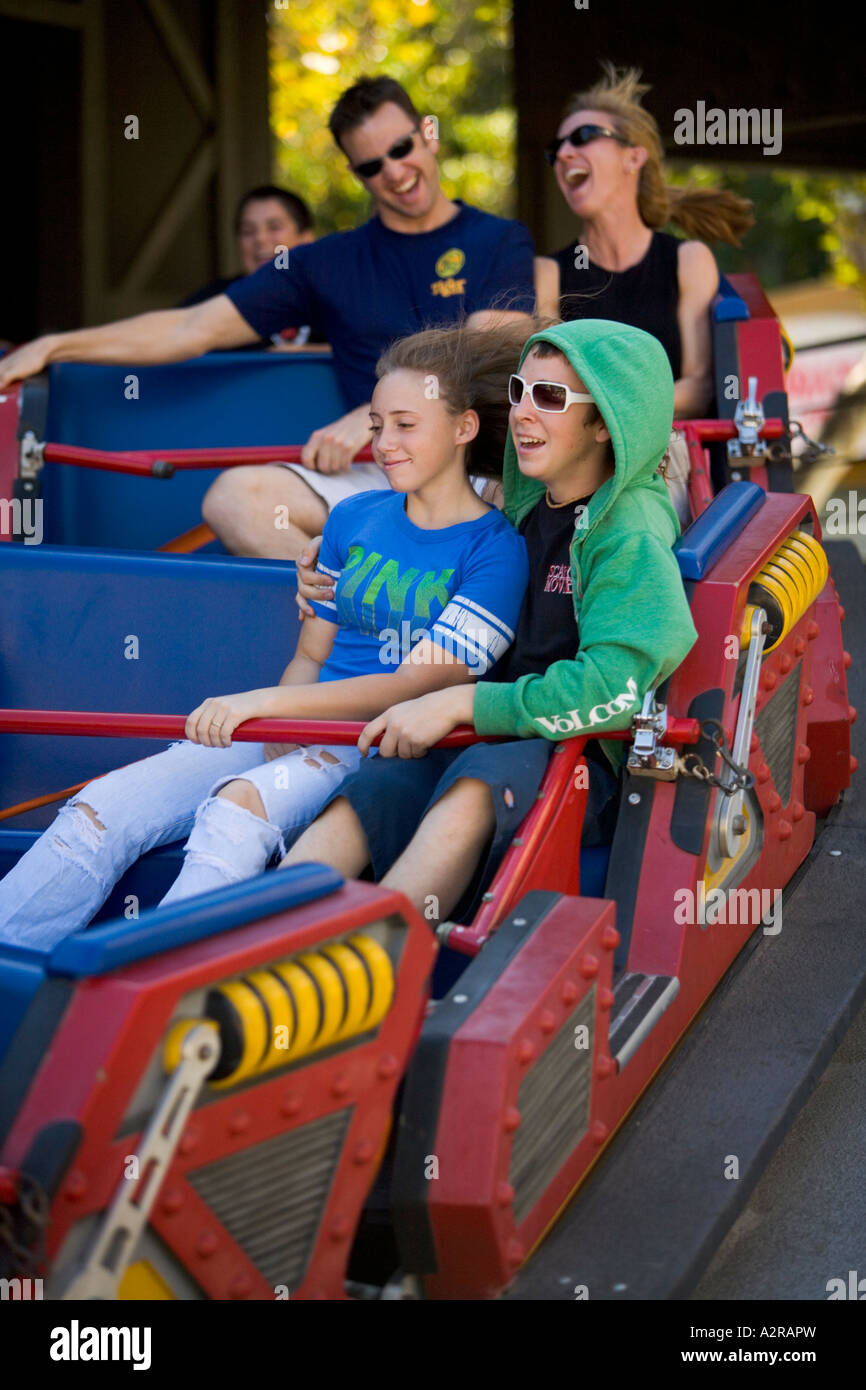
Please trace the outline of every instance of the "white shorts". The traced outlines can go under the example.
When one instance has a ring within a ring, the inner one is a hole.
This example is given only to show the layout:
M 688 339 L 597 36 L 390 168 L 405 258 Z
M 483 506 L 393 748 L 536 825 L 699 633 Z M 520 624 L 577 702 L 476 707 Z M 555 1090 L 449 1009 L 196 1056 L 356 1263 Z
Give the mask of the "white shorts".
M 334 474 L 323 474 L 298 464 L 286 464 L 280 465 L 296 472 L 318 496 L 320 496 L 330 511 L 339 501 L 351 496 L 373 490 L 390 490 L 390 485 L 384 471 L 375 463 L 352 465 L 348 471 Z
M 317 472 L 298 464 L 282 464 L 278 465 L 296 472 L 325 503 L 330 511 L 339 501 L 347 497 L 373 490 L 390 490 L 388 479 L 383 470 L 376 463 L 352 464 L 349 471 L 330 475 Z M 482 477 L 471 476 L 470 480 L 476 492 L 481 495 L 487 480 Z

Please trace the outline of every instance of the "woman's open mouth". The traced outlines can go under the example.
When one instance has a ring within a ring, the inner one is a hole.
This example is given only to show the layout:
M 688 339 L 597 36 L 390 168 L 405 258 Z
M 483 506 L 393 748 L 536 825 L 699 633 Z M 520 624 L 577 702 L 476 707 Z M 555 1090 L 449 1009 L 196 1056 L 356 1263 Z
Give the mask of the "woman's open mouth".
M 588 180 L 590 176 L 590 170 L 575 166 L 566 170 L 563 176 L 564 181 L 570 189 L 576 188 L 580 186 Z

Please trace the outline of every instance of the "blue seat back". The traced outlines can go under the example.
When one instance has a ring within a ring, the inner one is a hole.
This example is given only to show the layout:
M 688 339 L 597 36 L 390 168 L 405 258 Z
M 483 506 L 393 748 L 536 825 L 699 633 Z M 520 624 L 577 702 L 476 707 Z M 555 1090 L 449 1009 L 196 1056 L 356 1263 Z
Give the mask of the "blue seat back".
M 750 316 L 748 308 L 745 302 L 725 276 L 720 276 L 719 289 L 712 305 L 712 315 L 714 323 L 737 322 L 749 320 Z
M 0 703 L 1 707 L 187 714 L 206 697 L 277 684 L 296 646 L 298 630 L 293 564 L 226 557 L 215 559 L 39 546 L 0 545 L 0 583 L 6 612 L 15 618 L 0 624 Z M 158 740 L 0 734 L 0 808 L 58 790 L 162 749 Z M 57 807 L 47 807 L 16 819 L 15 828 L 43 827 L 53 819 Z
M 728 484 L 713 500 L 703 513 L 688 526 L 674 546 L 674 550 L 683 580 L 695 581 L 702 579 L 737 537 L 750 519 L 763 505 L 766 495 L 761 487 L 749 481 L 739 481 Z
M 303 444 L 315 428 L 340 417 L 347 407 L 336 380 L 330 354 L 306 353 L 226 352 L 163 367 L 114 367 L 67 363 L 51 367 L 46 436 L 50 441 L 111 450 Z M 142 478 L 58 464 L 44 466 L 44 540 L 51 544 L 153 549 L 201 521 L 201 500 L 218 470 L 178 472 L 173 479 Z

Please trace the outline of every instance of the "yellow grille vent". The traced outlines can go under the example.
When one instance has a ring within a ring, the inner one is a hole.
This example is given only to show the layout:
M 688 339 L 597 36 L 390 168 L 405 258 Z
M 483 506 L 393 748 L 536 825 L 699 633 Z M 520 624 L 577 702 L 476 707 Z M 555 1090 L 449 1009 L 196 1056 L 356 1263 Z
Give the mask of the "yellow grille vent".
M 790 534 L 765 563 L 751 584 L 744 613 L 740 639 L 742 649 L 749 646 L 751 619 L 755 607 L 761 607 L 766 611 L 771 630 L 764 648 L 765 653 L 773 650 L 796 624 L 824 588 L 828 575 L 828 563 L 822 546 L 815 538 L 801 531 Z
M 375 940 L 361 933 L 342 941 L 331 943 L 224 983 L 209 991 L 204 1016 L 220 1033 L 221 1057 L 209 1080 L 209 1086 L 225 1088 L 361 1034 L 378 1025 L 390 1006 L 394 989 L 393 966 L 386 950 Z M 164 1064 L 169 1073 L 178 1066 L 183 1037 L 200 1020 L 180 1019 L 171 1026 L 165 1042 Z

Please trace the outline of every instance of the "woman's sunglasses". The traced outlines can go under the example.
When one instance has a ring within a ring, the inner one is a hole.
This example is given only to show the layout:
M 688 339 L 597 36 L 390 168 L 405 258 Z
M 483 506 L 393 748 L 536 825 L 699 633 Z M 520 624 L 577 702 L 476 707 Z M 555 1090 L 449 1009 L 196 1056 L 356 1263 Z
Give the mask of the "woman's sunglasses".
M 629 143 L 615 131 L 605 127 L 594 124 L 584 124 L 577 127 L 569 133 L 550 142 L 545 148 L 545 158 L 549 164 L 553 165 L 563 144 L 568 143 L 575 148 L 579 148 L 598 138 L 610 138 L 624 145 Z
M 513 374 L 509 381 L 509 400 L 512 405 L 519 405 L 527 391 L 535 408 L 541 412 L 554 413 L 564 412 L 573 403 L 593 403 L 593 397 L 587 393 L 575 392 L 563 384 L 552 382 L 540 381 L 530 384 L 517 374 Z
M 386 156 L 370 160 L 351 166 L 355 174 L 361 178 L 368 180 L 377 176 L 384 166 L 385 157 L 395 161 L 405 158 L 412 150 L 414 143 L 414 135 L 420 128 L 416 126 L 412 132 L 395 143 L 387 152 Z

